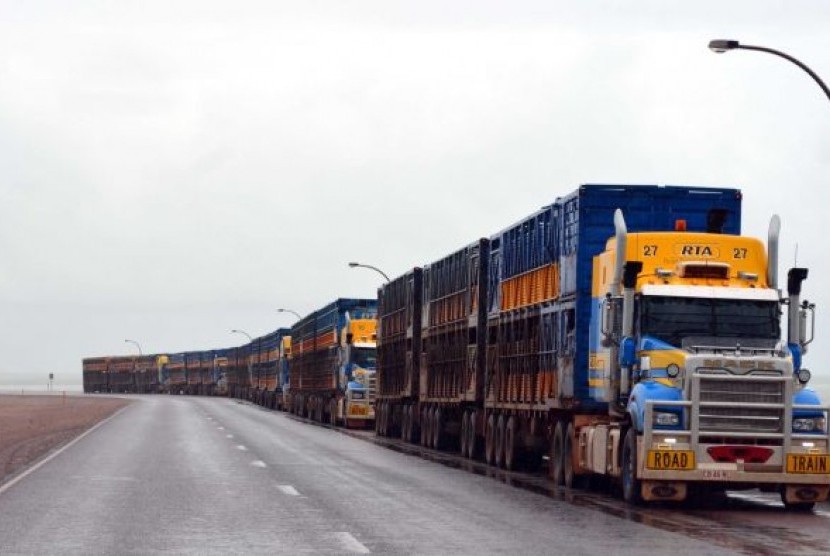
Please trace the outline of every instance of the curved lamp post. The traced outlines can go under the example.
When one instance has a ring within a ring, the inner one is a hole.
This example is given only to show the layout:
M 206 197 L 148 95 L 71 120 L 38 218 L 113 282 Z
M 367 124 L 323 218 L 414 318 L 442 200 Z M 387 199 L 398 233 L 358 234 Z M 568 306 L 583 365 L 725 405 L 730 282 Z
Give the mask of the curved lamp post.
M 785 59 L 796 65 L 809 74 L 822 90 L 829 100 L 830 98 L 830 90 L 817 74 L 806 65 L 792 56 L 777 50 L 760 46 L 743 45 L 738 42 L 740 41 L 719 39 L 710 41 L 708 46 L 713 52 L 721 54 L 730 50 L 751 50 L 769 53 Z
M 248 338 L 250 342 L 253 342 L 253 338 L 246 332 L 242 330 L 235 329 L 231 329 L 230 333 L 236 333 L 244 335 Z
M 292 314 L 297 317 L 298 320 L 302 319 L 302 316 L 294 310 L 282 308 L 278 308 L 277 311 L 281 313 L 283 313 L 283 312 Z
M 348 262 L 348 266 L 352 268 L 358 268 L 356 267 L 367 268 L 373 270 L 381 275 L 387 281 L 385 282 L 390 282 L 390 278 L 382 271 L 376 267 L 371 265 L 363 264 L 356 262 Z
M 136 341 L 128 339 L 124 339 L 125 343 L 130 343 L 136 346 L 138 350 L 140 356 L 144 355 L 143 354 L 142 349 L 140 344 Z

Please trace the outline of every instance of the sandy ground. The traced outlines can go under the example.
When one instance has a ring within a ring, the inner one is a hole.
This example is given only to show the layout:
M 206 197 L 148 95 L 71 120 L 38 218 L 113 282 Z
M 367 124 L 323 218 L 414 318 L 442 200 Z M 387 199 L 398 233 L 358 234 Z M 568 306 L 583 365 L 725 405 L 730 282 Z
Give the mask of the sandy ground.
M 0 484 L 36 460 L 69 441 L 130 402 L 124 399 L 84 396 L 74 396 L 0 395 Z

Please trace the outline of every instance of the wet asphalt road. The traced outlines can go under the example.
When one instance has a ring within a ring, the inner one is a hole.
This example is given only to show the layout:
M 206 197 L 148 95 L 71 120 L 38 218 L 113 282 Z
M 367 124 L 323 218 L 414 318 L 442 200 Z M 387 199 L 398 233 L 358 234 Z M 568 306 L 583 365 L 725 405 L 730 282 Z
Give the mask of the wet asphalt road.
M 830 520 L 824 515 L 786 516 L 779 512 L 764 514 L 764 505 L 746 500 L 747 507 L 677 512 L 672 509 L 628 510 L 604 494 L 542 496 L 494 478 L 392 450 L 381 445 L 242 402 L 226 399 L 144 396 L 14 485 L 0 487 L 0 554 L 143 554 L 165 552 L 191 554 L 272 553 L 469 554 L 722 554 L 731 552 L 788 551 L 824 552 Z M 812 531 L 802 536 L 803 519 L 808 519 Z M 769 515 L 780 528 L 769 532 Z M 754 538 L 748 545 L 740 542 L 747 533 Z M 783 534 L 788 544 L 774 544 Z

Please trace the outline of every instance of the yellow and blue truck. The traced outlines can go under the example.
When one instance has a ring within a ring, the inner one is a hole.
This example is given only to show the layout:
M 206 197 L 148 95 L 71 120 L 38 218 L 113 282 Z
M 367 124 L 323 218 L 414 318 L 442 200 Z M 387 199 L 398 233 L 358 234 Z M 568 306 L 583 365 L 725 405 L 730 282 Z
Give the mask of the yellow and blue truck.
M 552 481 L 570 488 L 589 475 L 608 476 L 618 483 L 626 501 L 679 501 L 699 491 L 757 488 L 780 492 L 786 506 L 803 510 L 828 497 L 830 478 L 826 408 L 808 385 L 810 373 L 801 362 L 813 335 L 814 306 L 800 297 L 807 269 L 793 268 L 788 272 L 786 296 L 781 293 L 778 275 L 778 217 L 772 219 L 767 243 L 741 235 L 741 191 L 730 188 L 588 184 L 461 252 L 449 295 L 440 295 L 419 267 L 380 289 L 379 433 L 450 450 L 508 469 L 541 467 L 546 459 Z M 442 333 L 448 319 L 463 333 L 457 337 Z M 789 317 L 782 327 L 782 306 Z
M 353 299 L 341 298 L 298 321 L 291 329 L 291 357 L 289 365 L 287 394 L 290 401 L 285 409 L 321 422 L 343 424 L 347 427 L 366 427 L 374 424 L 377 308 L 377 301 L 373 299 Z
M 485 429 L 485 453 L 493 452 L 492 462 L 520 462 L 517 450 L 532 462 L 547 451 L 551 476 L 557 483 L 572 485 L 588 474 L 616 477 L 626 501 L 682 500 L 695 491 L 755 488 L 779 491 L 786 506 L 803 509 L 827 499 L 830 483 L 826 408 L 808 385 L 810 374 L 801 361 L 812 338 L 814 305 L 801 300 L 801 287 L 808 270 L 795 267 L 788 272 L 787 295 L 781 295 L 778 274 L 779 217 L 772 217 L 766 249 L 762 241 L 740 235 L 742 192 L 723 188 L 586 185 L 490 240 L 491 334 Z M 505 304 L 511 281 L 537 273 L 545 267 L 554 275 Z M 782 306 L 787 308 L 786 339 L 782 339 Z

